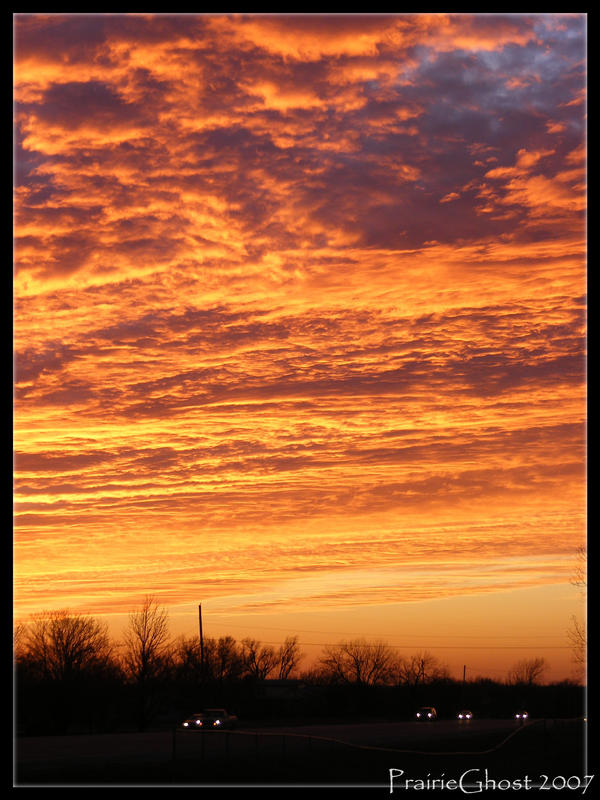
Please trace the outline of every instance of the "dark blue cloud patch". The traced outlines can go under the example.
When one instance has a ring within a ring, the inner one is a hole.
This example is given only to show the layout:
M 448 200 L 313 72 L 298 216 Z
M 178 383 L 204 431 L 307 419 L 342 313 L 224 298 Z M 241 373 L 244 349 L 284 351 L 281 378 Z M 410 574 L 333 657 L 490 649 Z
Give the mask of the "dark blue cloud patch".
M 128 102 L 113 88 L 99 81 L 89 81 L 87 82 L 73 82 L 53 85 L 44 94 L 43 101 L 32 108 L 27 108 L 39 119 L 46 123 L 55 123 L 71 130 L 90 125 L 100 129 L 120 128 L 134 123 L 143 127 L 150 125 L 146 115 L 137 105 Z

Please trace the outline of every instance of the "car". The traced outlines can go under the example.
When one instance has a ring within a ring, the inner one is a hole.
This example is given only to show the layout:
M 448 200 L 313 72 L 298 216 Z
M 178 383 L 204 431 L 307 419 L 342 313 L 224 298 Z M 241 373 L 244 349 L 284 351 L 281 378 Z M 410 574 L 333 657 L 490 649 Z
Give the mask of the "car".
M 223 708 L 204 709 L 201 713 L 194 714 L 182 722 L 182 727 L 187 730 L 213 730 L 232 729 L 236 727 L 238 719 L 237 716 L 230 714 Z
M 431 707 L 422 707 L 417 710 L 415 716 L 417 720 L 435 720 L 437 717 L 437 713 L 435 708 Z
M 520 710 L 515 713 L 515 719 L 522 721 L 523 721 L 529 718 L 529 713 L 524 710 Z
M 182 723 L 182 727 L 187 730 L 194 730 L 198 728 L 202 729 L 202 722 L 203 716 L 200 712 L 192 715 L 186 719 Z
M 472 711 L 468 710 L 465 709 L 458 712 L 457 717 L 460 720 L 470 720 L 474 717 Z

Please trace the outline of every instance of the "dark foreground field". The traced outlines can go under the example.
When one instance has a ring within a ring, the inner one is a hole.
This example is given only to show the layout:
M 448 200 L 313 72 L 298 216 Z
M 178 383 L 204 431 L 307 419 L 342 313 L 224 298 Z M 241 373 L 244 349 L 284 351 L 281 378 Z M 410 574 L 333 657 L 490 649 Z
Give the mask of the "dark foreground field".
M 232 732 L 191 733 L 180 731 L 51 737 L 30 737 L 17 739 L 15 759 L 15 785 L 183 785 L 220 787 L 231 786 L 365 786 L 390 791 L 390 769 L 396 770 L 396 791 L 424 788 L 418 781 L 461 779 L 477 788 L 477 781 L 484 781 L 484 788 L 504 790 L 509 780 L 517 786 L 527 778 L 532 785 L 546 781 L 549 788 L 583 791 L 586 773 L 592 771 L 586 760 L 586 724 L 580 720 L 535 720 L 520 728 L 510 720 L 475 720 L 465 725 L 454 721 L 345 724 L 244 729 Z

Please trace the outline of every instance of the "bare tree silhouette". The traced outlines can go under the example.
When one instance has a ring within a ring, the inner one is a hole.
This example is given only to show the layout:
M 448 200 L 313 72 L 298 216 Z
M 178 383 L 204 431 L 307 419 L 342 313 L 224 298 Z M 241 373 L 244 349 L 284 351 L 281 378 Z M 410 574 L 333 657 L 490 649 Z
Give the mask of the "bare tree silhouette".
M 299 662 L 303 657 L 299 648 L 297 636 L 287 636 L 277 653 L 278 665 L 278 675 L 279 679 L 287 679 L 297 666 Z
M 220 683 L 240 677 L 244 670 L 244 662 L 241 648 L 232 636 L 223 636 L 218 639 L 206 637 L 201 648 L 199 636 L 187 637 L 183 635 L 176 640 L 174 654 L 176 668 L 180 677 L 201 682 L 207 680 L 212 680 Z
M 580 673 L 582 677 L 585 677 L 587 657 L 587 636 L 585 623 L 581 623 L 578 619 L 576 615 L 571 615 L 571 627 L 568 629 L 567 634 L 571 643 L 573 661 L 576 665 L 576 669 Z
M 508 682 L 513 685 L 520 684 L 532 685 L 538 683 L 548 666 L 545 658 L 538 658 L 519 660 L 508 672 Z
M 244 662 L 241 649 L 233 637 L 227 635 L 218 639 L 214 645 L 214 652 L 212 658 L 213 665 L 212 672 L 214 679 L 221 683 L 225 681 L 235 680 L 242 675 L 244 668 Z
M 112 649 L 107 633 L 107 626 L 91 617 L 74 614 L 67 609 L 44 612 L 33 616 L 30 624 L 18 626 L 15 647 L 16 665 L 21 677 L 26 676 L 29 683 L 38 681 L 47 687 L 48 716 L 47 725 L 55 732 L 64 733 L 68 728 L 87 684 L 113 666 Z M 19 692 L 22 701 L 23 694 Z
M 23 627 L 19 632 L 19 651 L 46 677 L 56 680 L 67 681 L 88 668 L 106 663 L 112 654 L 107 631 L 107 626 L 90 617 L 74 614 L 66 609 L 46 612 L 33 616 L 31 623 Z
M 587 588 L 587 552 L 585 546 L 579 546 L 576 551 L 576 563 L 573 577 L 571 581 L 572 585 L 582 588 L 584 592 Z
M 344 683 L 351 683 L 361 685 L 369 685 L 388 682 L 392 676 L 395 659 L 394 651 L 384 642 L 369 643 L 363 638 L 324 647 L 322 656 L 319 662 L 324 671 L 332 680 Z
M 245 669 L 248 674 L 259 680 L 265 680 L 277 665 L 277 655 L 271 646 L 262 645 L 260 641 L 248 637 L 242 640 L 242 655 Z
M 571 644 L 572 652 L 572 659 L 575 664 L 575 668 L 580 677 L 585 680 L 587 661 L 587 633 L 585 620 L 580 620 L 574 613 L 570 619 L 570 626 L 567 631 L 567 635 Z M 573 576 L 571 580 L 572 585 L 578 587 L 581 591 L 582 598 L 586 598 L 587 586 L 587 552 L 585 547 L 581 546 L 576 550 L 576 563 Z
M 421 651 L 407 658 L 399 658 L 396 665 L 395 674 L 397 683 L 412 686 L 426 683 L 448 677 L 449 671 L 446 665 L 440 663 L 439 659 L 428 651 Z
M 27 625 L 20 621 L 15 623 L 13 634 L 13 657 L 15 662 L 17 662 L 25 657 L 26 649 Z
M 183 634 L 177 638 L 173 644 L 173 658 L 178 677 L 186 681 L 190 680 L 200 682 L 202 678 L 202 664 L 200 642 L 199 636 L 194 636 L 188 637 Z
M 155 709 L 153 702 L 158 684 L 167 676 L 170 660 L 170 640 L 167 611 L 158 606 L 156 599 L 148 595 L 139 610 L 130 614 L 128 624 L 124 634 L 123 649 L 123 665 L 125 673 L 130 681 L 136 688 L 138 696 L 138 724 L 141 729 L 145 728 Z

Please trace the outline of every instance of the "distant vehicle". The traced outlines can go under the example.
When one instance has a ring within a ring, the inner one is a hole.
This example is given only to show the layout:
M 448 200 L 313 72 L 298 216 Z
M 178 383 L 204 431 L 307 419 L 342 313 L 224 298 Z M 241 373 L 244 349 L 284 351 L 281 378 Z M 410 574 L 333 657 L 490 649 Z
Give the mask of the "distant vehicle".
M 225 709 L 220 708 L 218 709 L 204 709 L 201 713 L 195 714 L 183 721 L 182 728 L 189 730 L 212 730 L 231 729 L 235 728 L 238 720 L 236 716 L 228 713 Z
M 529 718 L 529 715 L 527 711 L 523 710 L 520 710 L 515 713 L 515 719 L 520 720 L 525 720 Z
M 191 729 L 202 728 L 203 721 L 203 714 L 199 713 L 195 714 L 183 721 L 182 727 L 186 729 Z
M 474 717 L 472 711 L 468 710 L 462 710 L 458 712 L 457 717 L 460 720 L 470 720 Z
M 417 710 L 415 716 L 417 720 L 433 720 L 437 718 L 437 713 L 435 707 L 422 707 Z

